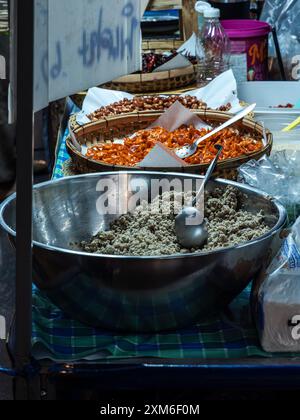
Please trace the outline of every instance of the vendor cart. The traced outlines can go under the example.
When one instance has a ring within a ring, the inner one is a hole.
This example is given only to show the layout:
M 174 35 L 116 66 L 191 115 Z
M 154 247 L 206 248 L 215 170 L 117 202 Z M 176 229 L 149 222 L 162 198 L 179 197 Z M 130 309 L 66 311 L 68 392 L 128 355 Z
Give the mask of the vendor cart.
M 91 330 L 67 318 L 36 289 L 32 287 L 31 244 L 32 202 L 33 70 L 33 44 L 34 0 L 24 1 L 16 1 L 17 7 L 14 12 L 18 18 L 17 79 L 17 147 L 18 151 L 17 214 L 17 265 L 16 288 L 16 311 L 7 346 L 13 363 L 13 370 L 1 368 L 0 373 L 14 377 L 15 398 L 19 400 L 50 400 L 58 398 L 95 398 L 118 391 L 152 391 L 178 393 L 178 400 L 187 398 L 185 392 L 216 390 L 230 390 L 296 390 L 300 390 L 300 355 L 277 355 L 267 354 L 261 350 L 249 307 L 250 287 L 243 293 L 223 315 L 185 330 L 167 334 L 140 336 L 118 336 L 106 331 Z M 54 178 L 65 176 L 68 163 L 65 141 L 68 134 L 67 122 L 71 113 L 77 108 L 68 99 L 58 141 Z

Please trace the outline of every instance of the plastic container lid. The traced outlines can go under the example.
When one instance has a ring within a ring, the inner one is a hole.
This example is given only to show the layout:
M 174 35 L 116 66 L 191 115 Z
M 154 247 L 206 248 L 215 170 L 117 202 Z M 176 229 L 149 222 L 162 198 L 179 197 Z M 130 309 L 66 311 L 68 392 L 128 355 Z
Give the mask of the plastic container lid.
M 195 5 L 195 9 L 199 14 L 203 14 L 206 9 L 209 9 L 213 7 L 208 3 L 204 1 L 197 1 Z
M 222 25 L 230 39 L 242 39 L 254 37 L 259 37 L 268 35 L 272 30 L 271 26 L 267 23 L 262 21 L 250 20 L 222 20 Z
M 208 8 L 210 9 L 205 9 L 204 12 L 204 18 L 220 18 L 220 10 L 216 8 Z

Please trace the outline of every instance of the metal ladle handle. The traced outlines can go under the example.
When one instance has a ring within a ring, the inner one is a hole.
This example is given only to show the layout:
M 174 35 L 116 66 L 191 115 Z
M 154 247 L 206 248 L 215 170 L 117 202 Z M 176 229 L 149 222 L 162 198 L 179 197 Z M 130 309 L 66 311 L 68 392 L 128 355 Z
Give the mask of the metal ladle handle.
M 203 193 L 205 189 L 205 188 L 212 176 L 215 170 L 219 160 L 219 158 L 223 150 L 223 147 L 220 145 L 215 145 L 217 152 L 216 156 L 210 165 L 206 174 L 203 182 L 196 196 L 193 201 L 192 206 L 195 207 L 200 197 Z

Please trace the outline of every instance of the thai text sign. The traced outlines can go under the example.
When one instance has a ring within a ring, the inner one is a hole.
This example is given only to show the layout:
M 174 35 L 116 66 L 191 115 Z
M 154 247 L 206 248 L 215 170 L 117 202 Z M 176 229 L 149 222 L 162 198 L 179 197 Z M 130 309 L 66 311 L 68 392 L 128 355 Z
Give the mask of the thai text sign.
M 137 0 L 36 0 L 35 11 L 35 111 L 39 110 L 52 101 L 91 87 L 111 80 L 116 77 L 130 73 L 140 68 L 141 52 L 141 39 L 140 22 L 145 2 Z

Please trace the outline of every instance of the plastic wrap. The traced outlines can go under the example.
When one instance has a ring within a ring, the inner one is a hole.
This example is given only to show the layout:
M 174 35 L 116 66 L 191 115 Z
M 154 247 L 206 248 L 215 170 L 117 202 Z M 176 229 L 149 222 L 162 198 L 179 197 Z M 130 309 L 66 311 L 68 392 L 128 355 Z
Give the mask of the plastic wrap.
M 241 181 L 265 192 L 277 198 L 287 208 L 289 219 L 289 223 L 293 224 L 300 215 L 300 150 L 291 150 L 289 151 L 285 150 L 274 153 L 272 158 L 264 157 L 258 161 L 252 160 L 243 165 L 239 169 L 239 176 Z
M 292 231 L 278 255 L 271 264 L 263 278 L 259 280 L 254 289 L 254 298 L 253 303 L 254 313 L 258 328 L 262 346 L 265 351 L 270 352 L 300 352 L 300 217 L 293 227 Z
M 297 79 L 297 72 L 293 71 L 297 63 L 295 57 L 300 56 L 300 0 L 266 0 L 265 3 L 262 14 L 261 19 L 276 27 L 281 51 L 288 78 L 292 80 Z M 276 56 L 273 42 L 271 42 L 270 47 L 271 55 Z

